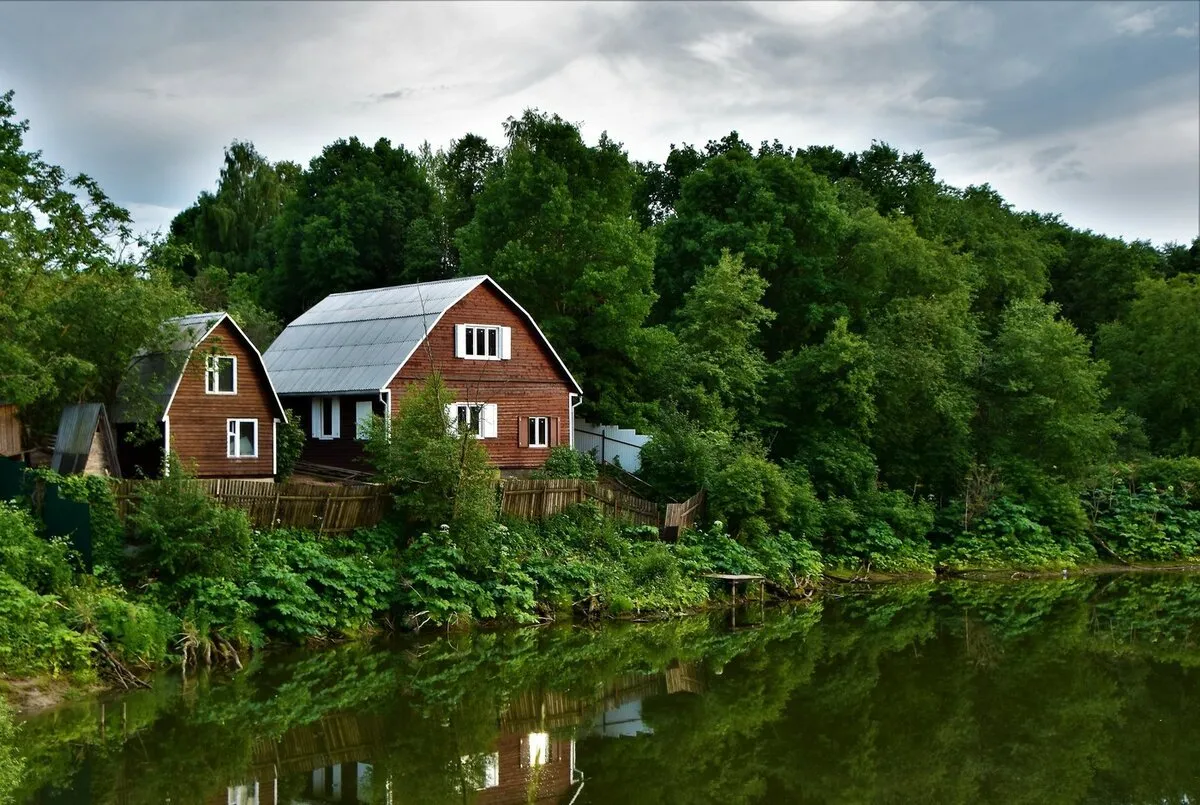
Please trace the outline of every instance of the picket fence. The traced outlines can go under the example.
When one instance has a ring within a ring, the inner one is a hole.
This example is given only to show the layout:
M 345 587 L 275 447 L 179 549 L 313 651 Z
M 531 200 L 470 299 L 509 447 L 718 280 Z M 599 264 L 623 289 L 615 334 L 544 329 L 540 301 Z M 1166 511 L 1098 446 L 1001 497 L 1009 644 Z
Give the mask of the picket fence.
M 388 509 L 392 498 L 384 486 L 371 484 L 323 485 L 298 482 L 287 482 L 280 484 L 274 482 L 232 479 L 198 479 L 193 482 L 221 504 L 246 511 L 255 526 L 260 528 L 283 527 L 303 528 L 323 533 L 342 533 L 378 524 Z M 119 515 L 124 519 L 140 499 L 145 485 L 158 482 L 139 480 L 124 480 L 113 484 Z

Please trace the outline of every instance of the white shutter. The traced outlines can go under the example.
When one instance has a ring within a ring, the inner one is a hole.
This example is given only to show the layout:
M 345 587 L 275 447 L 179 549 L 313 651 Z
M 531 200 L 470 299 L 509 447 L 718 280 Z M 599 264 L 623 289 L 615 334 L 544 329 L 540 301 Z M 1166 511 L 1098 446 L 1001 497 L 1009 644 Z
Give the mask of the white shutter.
M 485 404 L 482 409 L 481 415 L 482 419 L 481 424 L 480 431 L 482 438 L 496 438 L 498 431 L 498 409 L 496 404 Z
M 511 336 L 512 332 L 510 327 L 501 327 L 500 359 L 507 360 L 511 358 Z
M 448 432 L 453 435 L 457 435 L 457 427 L 456 404 L 447 404 L 445 407 L 445 415 Z
M 355 406 L 355 414 L 356 438 L 362 440 L 368 437 L 369 426 L 373 412 L 371 401 L 356 401 Z
M 455 327 L 455 357 L 463 359 L 466 355 L 465 345 L 466 335 L 466 325 L 458 323 Z
M 322 398 L 318 397 L 313 397 L 311 401 L 311 424 L 310 429 L 312 438 L 320 438 L 323 432 L 322 425 Z
M 340 397 L 332 397 L 332 419 L 331 438 L 335 439 L 340 438 Z

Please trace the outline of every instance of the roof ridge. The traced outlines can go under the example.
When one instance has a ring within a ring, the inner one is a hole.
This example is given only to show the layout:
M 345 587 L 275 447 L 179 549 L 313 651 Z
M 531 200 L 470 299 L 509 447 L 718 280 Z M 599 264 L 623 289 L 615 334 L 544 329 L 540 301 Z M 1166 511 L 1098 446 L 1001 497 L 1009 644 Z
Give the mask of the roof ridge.
M 489 275 L 483 274 L 448 278 L 420 282 L 386 286 L 339 292 L 328 294 L 324 298 L 336 297 L 346 295 L 358 294 L 417 287 L 456 282 L 463 282 L 469 280 L 480 280 L 491 279 Z

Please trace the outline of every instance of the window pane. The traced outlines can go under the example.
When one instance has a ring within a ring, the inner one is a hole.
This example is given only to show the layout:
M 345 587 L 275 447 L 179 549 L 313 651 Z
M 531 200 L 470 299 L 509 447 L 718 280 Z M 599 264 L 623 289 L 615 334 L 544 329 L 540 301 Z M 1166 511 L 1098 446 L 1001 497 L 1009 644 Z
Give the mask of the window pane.
M 476 346 L 476 355 L 482 356 L 486 355 L 485 348 L 485 328 L 475 328 Z
M 234 391 L 234 367 L 235 361 L 230 357 L 218 358 L 217 364 L 218 372 L 218 387 L 220 392 L 231 393 Z
M 471 418 L 470 427 L 471 433 L 477 435 L 480 433 L 482 406 L 477 405 L 471 407 Z
M 539 432 L 539 436 L 538 440 L 539 444 L 544 445 L 548 443 L 548 436 L 547 432 L 548 426 L 548 420 L 544 417 L 538 418 Z
M 528 442 L 531 446 L 535 446 L 537 443 L 537 425 L 538 419 L 535 417 L 531 417 L 528 421 L 528 437 L 527 435 Z
M 322 398 L 322 426 L 321 430 L 323 436 L 332 436 L 333 432 L 333 398 Z
M 469 410 L 467 406 L 461 406 L 457 406 L 457 419 L 460 429 L 468 423 Z
M 497 343 L 498 335 L 498 331 L 494 328 L 490 328 L 487 330 L 488 336 L 488 350 L 487 355 L 490 357 L 496 357 L 498 354 L 498 347 Z
M 228 437 L 227 456 L 235 456 L 238 454 L 237 450 L 238 446 L 237 433 L 237 422 L 231 424 L 230 430 Z
M 255 433 L 256 422 L 252 421 L 243 421 L 239 423 L 240 434 L 239 447 L 239 455 L 244 456 L 256 456 Z
M 465 345 L 465 355 L 474 355 L 474 328 L 468 327 L 464 329 L 465 333 L 464 337 Z

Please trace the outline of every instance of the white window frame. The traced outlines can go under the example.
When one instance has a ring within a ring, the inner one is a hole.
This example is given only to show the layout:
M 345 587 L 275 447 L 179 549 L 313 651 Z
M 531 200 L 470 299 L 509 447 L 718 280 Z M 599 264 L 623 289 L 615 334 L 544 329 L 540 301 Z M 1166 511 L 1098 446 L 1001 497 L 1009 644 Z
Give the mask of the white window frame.
M 257 419 L 249 418 L 231 418 L 226 420 L 226 436 L 227 458 L 240 459 L 255 459 L 259 457 L 260 435 L 259 423 Z M 254 424 L 254 451 L 252 455 L 244 455 L 240 453 L 241 436 L 240 425 L 248 422 Z M 231 445 L 230 436 L 234 437 Z
M 498 438 L 498 406 L 494 404 L 473 402 L 456 402 L 446 406 L 446 414 L 448 421 L 449 429 L 452 434 L 458 435 L 459 411 L 464 408 L 479 410 L 477 421 L 478 426 L 473 435 L 478 439 Z M 468 423 L 470 421 L 468 412 Z
M 237 395 L 237 357 L 232 355 L 208 355 L 206 365 L 206 371 L 205 390 L 206 394 L 223 395 Z M 219 363 L 223 360 L 232 361 L 232 373 L 233 387 L 231 391 L 223 391 L 218 388 L 220 378 Z
M 532 416 L 528 418 L 527 424 L 528 448 L 545 448 L 549 447 L 550 435 L 550 418 L 547 416 Z M 536 440 L 535 437 L 538 432 L 538 423 L 542 425 L 541 440 Z
M 459 358 L 469 360 L 495 361 L 511 359 L 511 328 L 500 325 L 466 323 L 455 325 L 455 355 Z M 475 354 L 476 337 L 475 332 L 479 330 L 485 331 L 484 339 L 486 347 L 491 345 L 487 333 L 496 332 L 496 354 Z
M 525 740 L 524 755 L 525 767 L 532 768 L 545 765 L 551 762 L 551 743 L 549 734 L 542 732 L 528 734 Z
M 336 396 L 316 396 L 312 398 L 311 431 L 311 438 L 319 440 L 334 440 L 340 438 L 340 398 Z M 325 400 L 331 400 L 331 409 L 332 425 L 329 435 L 325 433 L 324 413 L 325 409 Z

